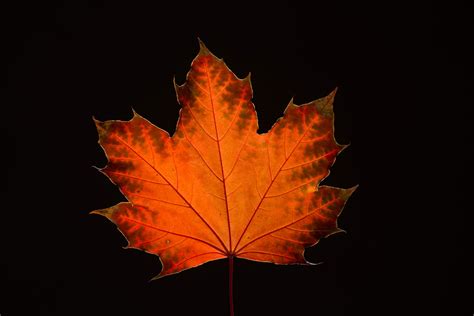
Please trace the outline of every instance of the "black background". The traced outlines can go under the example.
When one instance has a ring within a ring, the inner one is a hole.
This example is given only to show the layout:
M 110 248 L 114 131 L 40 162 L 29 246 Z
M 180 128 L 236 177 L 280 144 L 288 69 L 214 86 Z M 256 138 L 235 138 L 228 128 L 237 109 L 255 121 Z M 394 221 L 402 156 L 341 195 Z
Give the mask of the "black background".
M 199 36 L 214 54 L 225 59 L 229 67 L 241 78 L 251 71 L 254 97 L 261 131 L 269 129 L 293 95 L 297 104 L 324 96 L 336 87 L 340 87 L 335 102 L 337 141 L 352 144 L 338 158 L 324 184 L 346 187 L 360 184 L 338 221 L 348 234 L 336 234 L 307 250 L 307 260 L 324 263 L 314 267 L 282 266 L 237 260 L 235 268 L 235 315 L 473 315 L 472 251 L 471 192 L 473 82 L 472 77 L 472 10 L 461 2 L 439 5 L 429 2 L 386 4 L 329 1 L 295 2 L 168 2 L 143 5 L 108 2 L 50 2 L 33 5 L 22 3 L 2 7 L 4 67 L 8 80 L 1 96 L 3 165 L 1 227 L 2 231 L 0 315 L 227 315 L 227 261 L 217 261 L 153 282 L 147 282 L 161 270 L 158 258 L 138 251 L 121 249 L 127 243 L 113 225 L 102 217 L 87 215 L 92 210 L 107 207 L 124 200 L 117 188 L 91 166 L 104 166 L 107 161 L 98 143 L 92 115 L 101 120 L 131 118 L 132 108 L 157 125 L 173 133 L 179 109 L 172 83 L 174 74 L 181 84 L 198 49 Z

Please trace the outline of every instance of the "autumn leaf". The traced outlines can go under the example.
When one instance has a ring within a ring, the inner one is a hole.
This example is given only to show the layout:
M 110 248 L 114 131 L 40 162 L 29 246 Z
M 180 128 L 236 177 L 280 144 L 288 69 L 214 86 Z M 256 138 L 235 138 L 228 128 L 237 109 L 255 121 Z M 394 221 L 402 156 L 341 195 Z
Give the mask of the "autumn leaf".
M 99 142 L 108 157 L 108 165 L 100 170 L 117 185 L 128 201 L 93 213 L 105 216 L 115 224 L 129 242 L 128 246 L 160 256 L 163 268 L 157 278 L 197 266 L 209 261 L 233 257 L 279 264 L 308 264 L 304 257 L 304 248 L 314 245 L 322 238 L 340 231 L 337 225 L 337 218 L 347 200 L 356 187 L 345 189 L 318 185 L 327 176 L 336 156 L 346 147 L 335 142 L 333 124 L 334 118 L 333 109 L 334 91 L 325 97 L 303 105 L 288 104 L 283 117 L 277 121 L 268 133 L 259 134 L 257 118 L 252 99 L 250 76 L 239 80 L 222 61 L 216 57 L 200 42 L 200 50 L 183 85 L 175 85 L 178 100 L 182 107 L 173 137 L 135 112 L 131 121 L 95 121 L 99 135 Z

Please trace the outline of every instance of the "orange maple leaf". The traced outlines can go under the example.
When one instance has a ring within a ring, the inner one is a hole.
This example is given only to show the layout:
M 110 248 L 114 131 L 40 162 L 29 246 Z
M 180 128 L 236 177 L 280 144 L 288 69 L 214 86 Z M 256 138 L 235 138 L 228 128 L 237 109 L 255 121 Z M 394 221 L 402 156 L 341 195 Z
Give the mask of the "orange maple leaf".
M 346 147 L 335 142 L 333 126 L 334 117 L 332 107 L 335 91 L 323 98 L 299 106 L 290 102 L 282 118 L 277 121 L 268 133 L 257 134 L 258 124 L 253 102 L 250 76 L 244 79 L 237 78 L 221 59 L 217 58 L 200 42 L 200 50 L 183 85 L 175 85 L 178 101 L 182 106 L 176 131 L 172 137 L 167 133 L 136 113 L 130 121 L 95 121 L 99 134 L 99 142 L 108 157 L 108 165 L 100 170 L 115 183 L 129 202 L 121 203 L 109 208 L 91 212 L 105 216 L 115 223 L 129 243 L 128 247 L 139 249 L 160 256 L 163 268 L 157 278 L 191 268 L 212 260 L 235 257 L 279 264 L 308 264 L 304 257 L 304 248 L 315 244 L 322 238 L 340 231 L 337 225 L 337 218 L 347 200 L 356 187 L 344 189 L 318 185 L 328 174 L 337 154 Z

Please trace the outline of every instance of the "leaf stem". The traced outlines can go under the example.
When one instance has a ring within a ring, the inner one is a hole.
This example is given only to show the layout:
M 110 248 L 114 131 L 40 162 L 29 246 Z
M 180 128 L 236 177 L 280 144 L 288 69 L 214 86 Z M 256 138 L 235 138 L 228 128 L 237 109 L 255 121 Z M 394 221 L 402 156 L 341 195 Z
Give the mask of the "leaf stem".
M 230 312 L 230 316 L 234 316 L 233 294 L 233 279 L 234 261 L 234 257 L 235 256 L 231 255 L 229 257 L 229 302 Z

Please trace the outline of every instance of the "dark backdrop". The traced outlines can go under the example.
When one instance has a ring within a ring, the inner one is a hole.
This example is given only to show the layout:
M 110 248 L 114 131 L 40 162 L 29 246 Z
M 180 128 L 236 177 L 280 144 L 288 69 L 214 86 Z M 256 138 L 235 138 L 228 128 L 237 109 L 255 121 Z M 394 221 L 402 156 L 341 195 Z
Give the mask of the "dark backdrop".
M 266 131 L 283 111 L 292 96 L 298 104 L 326 95 L 336 86 L 340 88 L 335 101 L 337 141 L 352 145 L 339 156 L 324 184 L 345 187 L 361 184 L 341 215 L 339 224 L 348 234 L 336 234 L 306 251 L 308 260 L 324 263 L 315 267 L 282 266 L 237 260 L 235 270 L 235 302 L 237 315 L 472 315 L 472 253 L 471 190 L 473 87 L 471 60 L 472 56 L 472 10 L 460 2 L 442 6 L 427 2 L 388 4 L 325 1 L 297 2 L 240 2 L 169 1 L 146 5 L 119 4 L 115 1 L 51 2 L 44 4 L 19 3 L 2 8 L 4 68 L 8 77 L 2 97 L 2 141 L 1 276 L 0 315 L 227 315 L 227 261 L 217 261 L 153 282 L 147 282 L 161 270 L 158 258 L 138 251 L 121 249 L 127 242 L 109 221 L 87 213 L 124 200 L 117 188 L 91 166 L 105 166 L 106 159 L 98 143 L 92 116 L 102 120 L 131 118 L 133 109 L 167 131 L 174 132 L 179 108 L 172 83 L 174 74 L 181 84 L 198 49 L 197 36 L 241 78 L 251 71 L 256 105 L 261 131 Z

